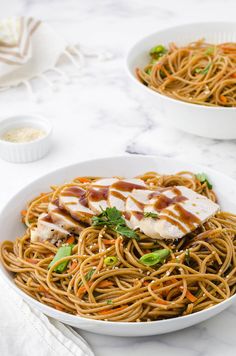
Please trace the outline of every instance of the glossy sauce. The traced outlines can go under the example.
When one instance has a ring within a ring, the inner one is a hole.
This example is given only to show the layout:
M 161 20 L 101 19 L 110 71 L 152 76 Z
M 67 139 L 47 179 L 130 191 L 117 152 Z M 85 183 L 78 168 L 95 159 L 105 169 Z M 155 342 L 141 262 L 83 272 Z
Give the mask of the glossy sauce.
M 141 185 L 136 184 L 122 181 L 123 180 L 121 180 L 117 182 L 112 185 L 111 187 L 118 190 L 128 192 L 132 192 L 133 189 L 145 189 L 147 188 Z
M 75 197 L 79 198 L 79 203 L 85 207 L 89 208 L 88 207 L 87 194 L 85 190 L 75 186 L 72 186 L 67 188 L 61 192 L 61 196 L 68 196 Z
M 107 200 L 108 198 L 108 194 L 109 188 L 105 188 L 93 189 L 91 188 L 88 193 L 88 197 L 90 200 L 94 202 L 98 202 L 103 200 Z
M 125 202 L 126 201 L 126 197 L 119 192 L 114 190 L 115 191 L 111 191 L 111 195 Z

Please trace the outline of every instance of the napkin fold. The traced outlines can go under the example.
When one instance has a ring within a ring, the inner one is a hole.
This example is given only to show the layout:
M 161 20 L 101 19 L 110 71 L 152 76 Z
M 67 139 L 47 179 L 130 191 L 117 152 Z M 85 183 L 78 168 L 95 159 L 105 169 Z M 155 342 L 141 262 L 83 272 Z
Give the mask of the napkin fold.
M 93 352 L 85 340 L 71 328 L 57 321 L 46 316 L 37 310 L 32 308 L 21 299 L 8 285 L 0 275 L 0 355 L 3 356 L 60 356 L 94 356 Z

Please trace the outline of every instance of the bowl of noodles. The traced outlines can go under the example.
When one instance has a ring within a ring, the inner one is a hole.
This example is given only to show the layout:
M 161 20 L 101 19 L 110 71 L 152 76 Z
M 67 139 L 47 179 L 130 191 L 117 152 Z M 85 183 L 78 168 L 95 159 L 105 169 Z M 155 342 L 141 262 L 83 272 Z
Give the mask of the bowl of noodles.
M 236 241 L 236 185 L 234 181 L 218 172 L 189 163 L 183 163 L 176 160 L 145 156 L 122 156 L 84 162 L 59 169 L 36 180 L 16 194 L 3 209 L 0 215 L 1 238 L 0 271 L 5 280 L 25 301 L 45 314 L 69 325 L 96 333 L 120 336 L 144 336 L 166 333 L 185 328 L 205 320 L 219 313 L 235 301 L 236 283 L 236 259 L 235 255 Z
M 170 125 L 187 132 L 205 137 L 220 139 L 236 139 L 236 38 L 235 23 L 211 22 L 213 23 L 197 23 L 178 26 L 159 31 L 141 39 L 129 50 L 126 60 L 126 64 L 129 76 L 142 93 L 145 103 L 157 110 L 157 120 L 159 120 L 158 111 L 162 112 L 163 120 Z

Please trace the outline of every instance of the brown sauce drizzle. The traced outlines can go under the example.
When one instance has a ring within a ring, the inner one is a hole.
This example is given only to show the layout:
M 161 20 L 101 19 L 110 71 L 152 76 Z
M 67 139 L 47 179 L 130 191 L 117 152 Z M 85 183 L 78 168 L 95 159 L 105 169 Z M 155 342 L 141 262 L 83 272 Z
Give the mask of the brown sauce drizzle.
M 189 230 L 191 231 L 195 229 L 197 223 L 197 225 L 201 223 L 201 220 L 195 215 L 188 211 L 184 209 L 182 205 L 178 204 L 176 204 L 173 211 L 167 209 L 161 213 L 160 219 L 165 220 L 169 222 L 173 225 L 178 226 L 178 227 L 182 232 L 187 233 L 189 228 Z M 188 229 L 185 228 L 181 223 L 188 227 Z M 167 215 L 162 215 L 163 213 Z
M 158 211 L 162 210 L 173 204 L 181 202 L 187 200 L 187 198 L 181 195 L 182 196 L 175 196 L 172 198 L 170 198 L 164 195 L 160 195 L 154 205 L 154 209 Z
M 126 201 L 126 197 L 119 192 L 117 191 L 111 191 L 111 195 L 112 195 L 117 198 L 125 202 Z
M 44 216 L 41 220 L 49 223 L 53 223 L 53 222 L 50 215 L 48 214 Z
M 118 190 L 127 192 L 131 192 L 134 189 L 145 189 L 147 188 L 141 185 L 136 184 L 128 182 L 126 182 L 121 180 L 119 181 L 114 183 L 111 187 Z
M 88 193 L 88 197 L 90 200 L 94 202 L 98 202 L 103 200 L 107 200 L 108 198 L 108 194 L 109 188 L 105 188 L 93 189 L 91 188 Z
M 125 211 L 123 214 L 126 220 L 130 220 L 131 216 L 131 213 L 129 211 Z
M 135 211 L 134 210 L 133 214 L 139 221 L 143 219 L 144 215 L 144 213 L 143 212 Z
M 87 194 L 86 190 L 83 189 L 75 186 L 73 186 L 65 189 L 61 192 L 61 196 L 70 196 L 79 198 L 79 203 L 85 207 L 89 208 L 88 207 Z
M 140 202 L 133 197 L 132 196 L 130 197 L 139 209 L 143 211 L 145 207 L 145 204 Z

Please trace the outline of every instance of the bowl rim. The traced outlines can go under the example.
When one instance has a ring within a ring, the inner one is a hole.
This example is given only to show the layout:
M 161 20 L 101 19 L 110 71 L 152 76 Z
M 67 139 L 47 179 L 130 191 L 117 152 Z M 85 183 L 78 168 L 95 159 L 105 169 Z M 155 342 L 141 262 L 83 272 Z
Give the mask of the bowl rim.
M 195 313 L 187 315 L 175 317 L 169 319 L 140 322 L 119 322 L 91 319 L 67 313 L 56 309 L 40 302 L 21 290 L 2 270 L 6 270 L 2 262 L 0 260 L 0 274 L 4 280 L 17 294 L 21 295 L 23 300 L 29 301 L 29 304 L 37 306 L 37 309 L 44 313 L 50 316 L 54 315 L 53 317 L 58 320 L 64 320 L 63 322 L 67 323 L 70 319 L 79 325 L 80 322 L 90 322 L 96 325 L 109 325 L 124 326 L 127 328 L 137 327 L 138 328 L 142 328 L 146 325 L 157 325 L 161 326 L 170 324 L 174 321 L 198 319 L 198 316 L 202 315 L 219 308 L 219 307 L 230 303 L 231 301 L 236 299 L 236 294 L 233 295 L 221 302 L 207 309 L 199 311 Z M 48 177 L 52 174 L 61 172 L 84 163 L 94 164 L 93 163 L 98 161 L 102 163 L 108 160 L 121 159 L 127 159 L 128 156 L 131 159 L 147 158 L 152 159 L 160 159 L 174 162 L 181 165 L 188 164 L 186 161 L 162 156 L 155 155 L 133 154 L 132 155 L 126 154 L 122 154 L 124 155 L 108 156 L 101 158 L 84 160 L 60 167 L 42 175 L 21 188 L 14 194 L 9 199 L 0 210 L 0 217 L 4 211 L 17 197 L 19 195 L 31 186 L 33 186 L 38 183 L 43 179 Z M 216 173 L 224 179 L 229 180 L 236 186 L 236 181 L 229 176 L 221 172 L 206 166 L 193 163 L 196 168 L 205 169 L 212 174 Z M 62 315 L 62 319 L 61 319 L 55 315 Z M 196 323 L 190 325 L 196 325 L 199 321 L 196 320 Z M 42 311 L 42 307 L 46 312 Z
M 196 104 L 173 98 L 155 91 L 141 83 L 136 77 L 130 67 L 130 58 L 134 50 L 143 42 L 147 39 L 158 34 L 164 33 L 170 30 L 174 31 L 174 30 L 182 28 L 186 28 L 197 25 L 202 26 L 206 25 L 208 26 L 215 25 L 219 25 L 236 26 L 236 21 L 212 21 L 208 22 L 204 21 L 197 21 L 195 22 L 187 22 L 183 24 L 179 24 L 172 26 L 166 26 L 158 30 L 145 35 L 141 37 L 133 43 L 130 47 L 126 52 L 125 57 L 125 70 L 128 75 L 134 83 L 141 87 L 148 93 L 152 93 L 153 96 L 157 96 L 161 99 L 169 100 L 175 103 L 182 105 L 186 105 L 204 110 L 204 109 L 213 111 L 218 110 L 225 111 L 223 110 L 231 111 L 236 110 L 236 107 L 209 106 L 201 104 Z

